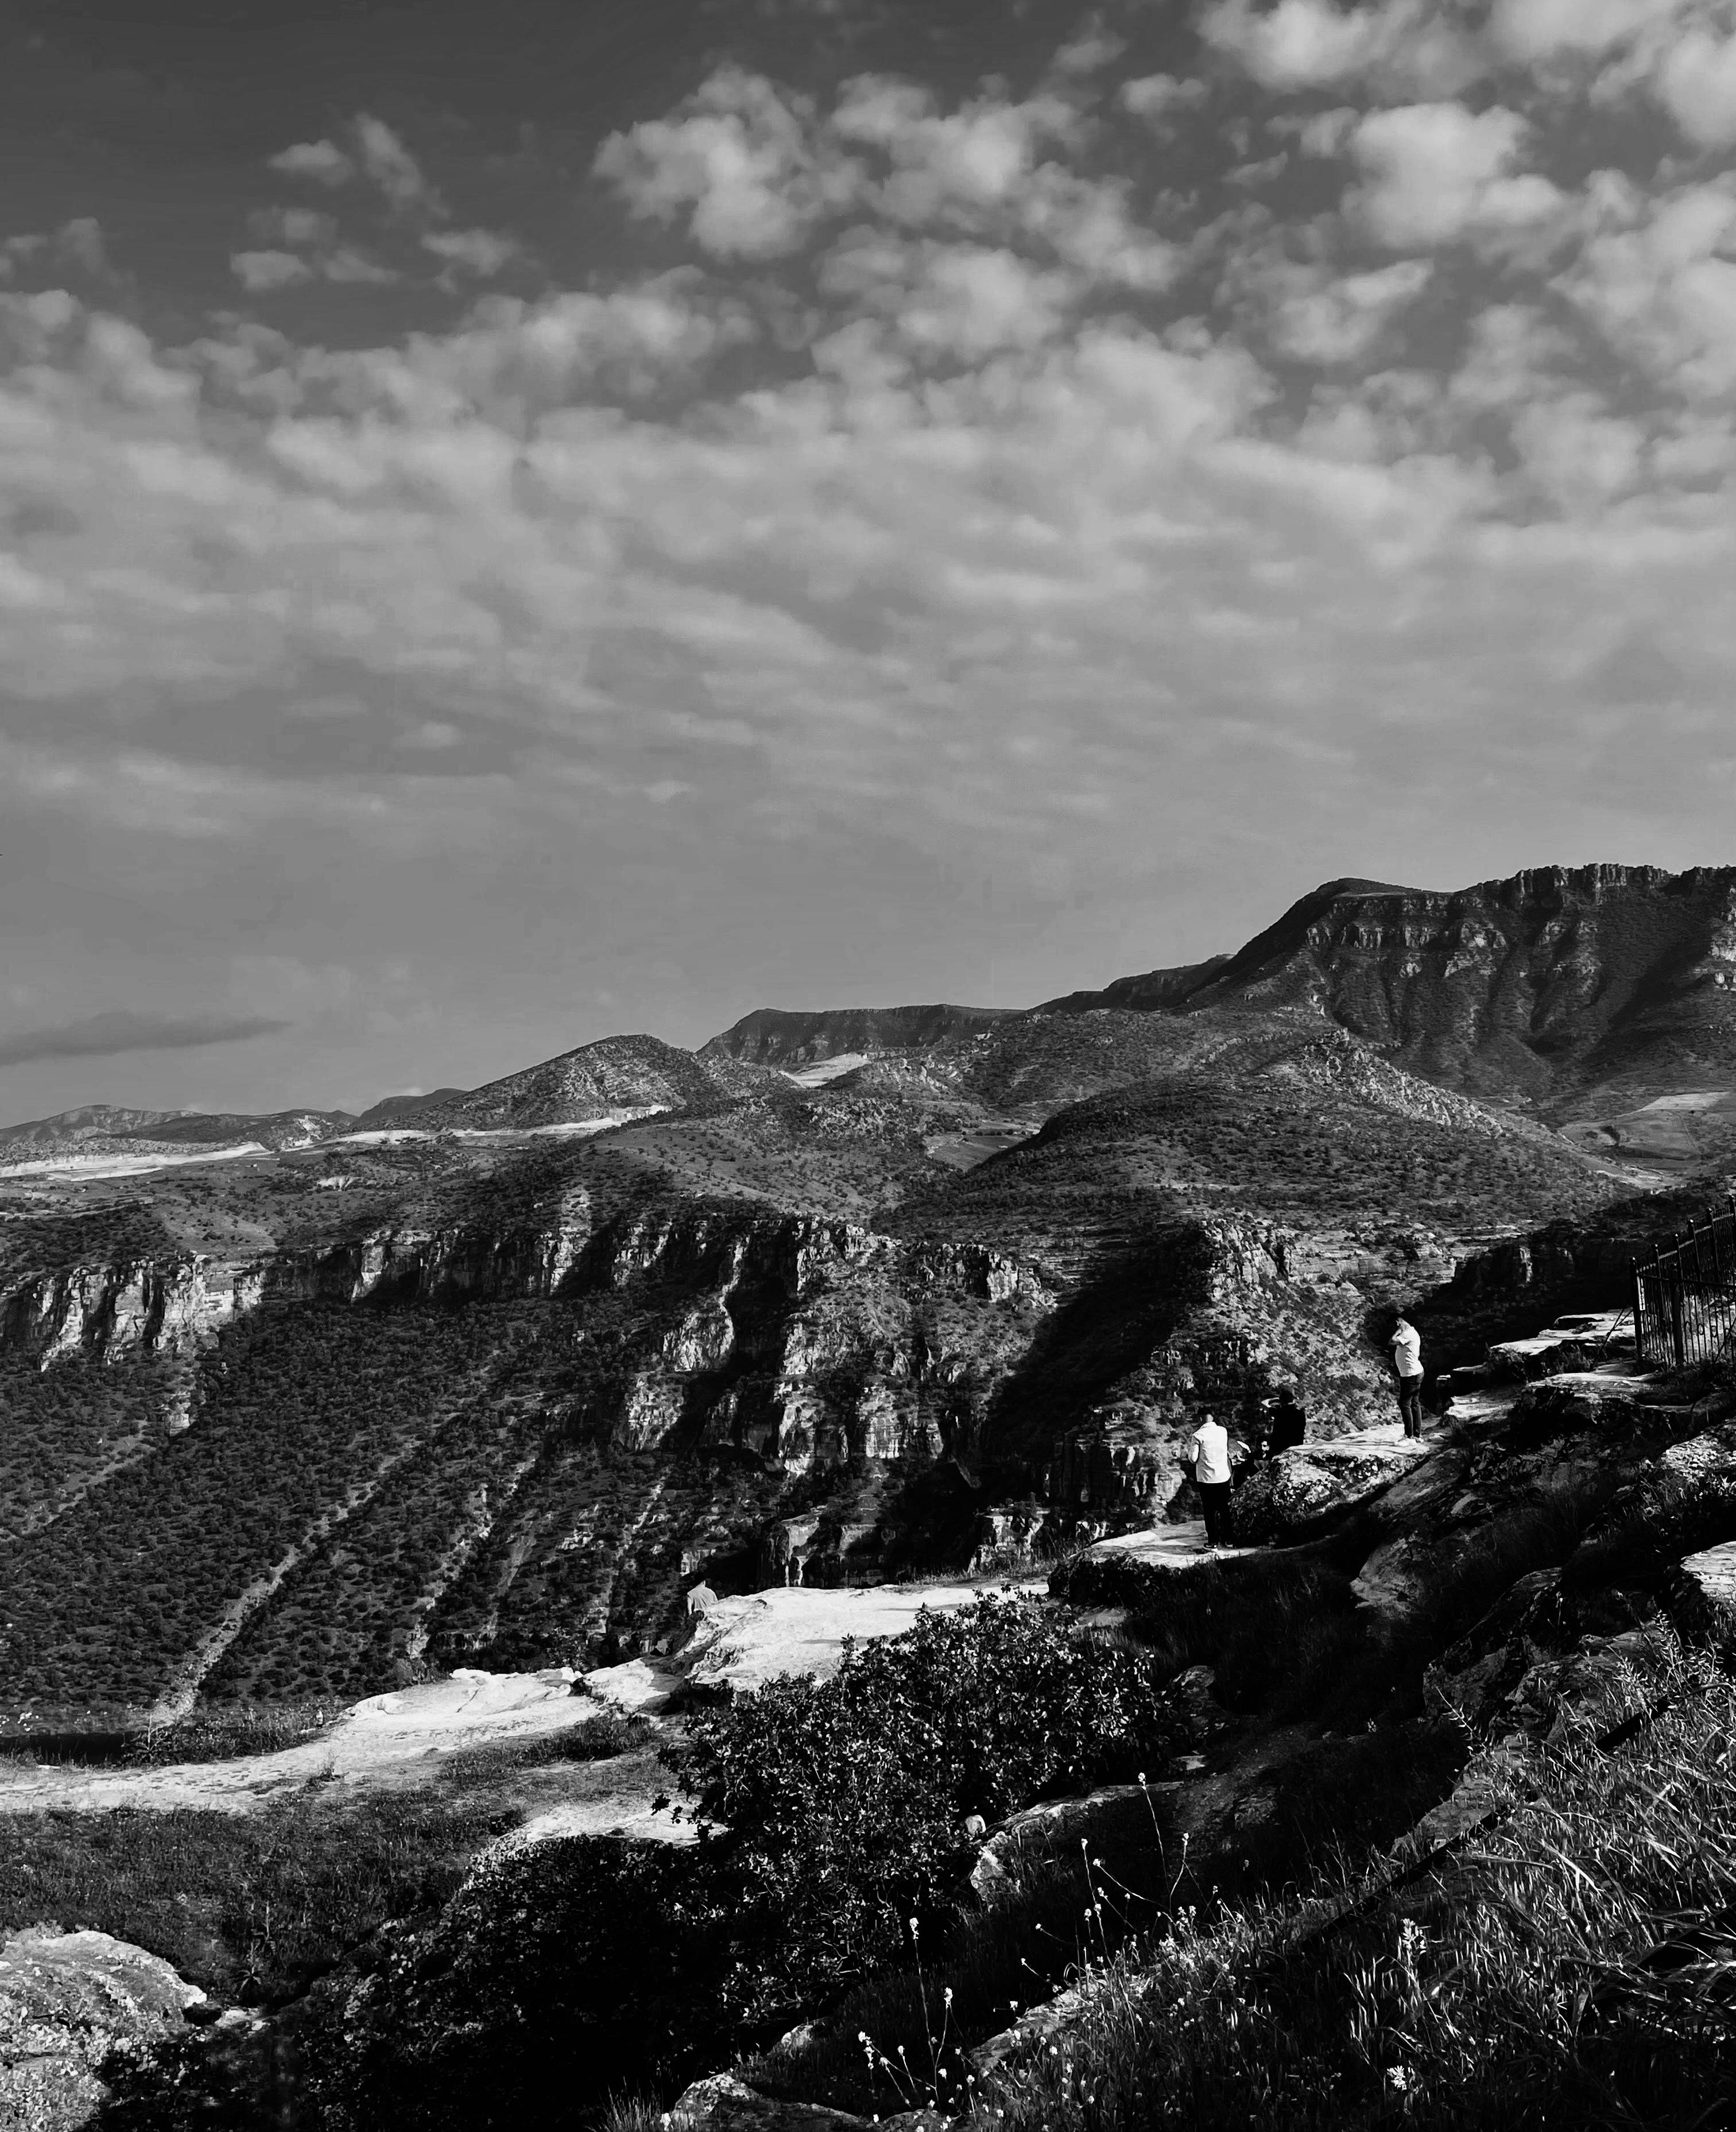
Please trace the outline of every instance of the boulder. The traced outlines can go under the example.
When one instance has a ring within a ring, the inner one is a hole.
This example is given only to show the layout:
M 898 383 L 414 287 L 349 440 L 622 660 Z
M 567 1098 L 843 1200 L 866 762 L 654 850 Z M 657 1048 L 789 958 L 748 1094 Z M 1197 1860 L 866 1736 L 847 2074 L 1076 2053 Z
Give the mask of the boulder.
M 821 2105 L 767 2097 L 731 2074 L 721 2072 L 695 2082 L 684 2091 L 667 2115 L 670 2132 L 869 2132 L 869 2120 Z
M 189 2008 L 204 2006 L 207 1995 L 158 1957 L 103 1933 L 40 1926 L 17 1933 L 0 1945 L 0 2122 L 11 2132 L 69 2132 L 93 2123 L 110 2097 L 103 2072 L 116 2058 L 142 2058 L 156 2046 L 184 2032 Z
M 1678 1591 L 1679 1611 L 1686 1625 L 1726 1649 L 1736 1640 L 1736 1540 L 1688 1556 L 1680 1566 Z
M 1409 1471 L 1420 1455 L 1417 1446 L 1396 1436 L 1387 1440 L 1360 1435 L 1353 1439 L 1304 1443 L 1245 1470 L 1231 1500 L 1231 1529 L 1238 1540 L 1271 1540 L 1285 1539 L 1330 1512 L 1364 1500 Z

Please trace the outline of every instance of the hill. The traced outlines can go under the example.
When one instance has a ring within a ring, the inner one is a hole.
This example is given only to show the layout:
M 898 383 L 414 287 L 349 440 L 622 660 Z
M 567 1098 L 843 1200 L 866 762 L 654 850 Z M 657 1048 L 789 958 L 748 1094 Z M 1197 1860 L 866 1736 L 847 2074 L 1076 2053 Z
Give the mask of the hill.
M 424 1097 L 396 1120 L 421 1130 L 525 1130 L 607 1120 L 651 1110 L 674 1109 L 716 1097 L 717 1080 L 694 1055 L 647 1035 L 607 1038 L 563 1054 L 468 1092 Z
M 1701 867 L 1676 874 L 1653 867 L 1541 867 L 1447 894 L 1349 880 L 1327 882 L 1235 953 L 1184 984 L 1161 971 L 1057 1003 L 1069 1011 L 1137 1004 L 1179 1012 L 1293 1006 L 1312 1008 L 1427 1078 L 1477 1094 L 1563 1105 L 1591 1094 L 1736 1079 L 1736 867 Z
M 720 1055 L 765 1066 L 793 1068 L 848 1054 L 873 1055 L 885 1051 L 923 1048 L 974 1033 L 1019 1012 L 1014 1009 L 980 1008 L 942 1005 L 793 1012 L 765 1008 L 754 1011 L 703 1046 L 701 1057 Z

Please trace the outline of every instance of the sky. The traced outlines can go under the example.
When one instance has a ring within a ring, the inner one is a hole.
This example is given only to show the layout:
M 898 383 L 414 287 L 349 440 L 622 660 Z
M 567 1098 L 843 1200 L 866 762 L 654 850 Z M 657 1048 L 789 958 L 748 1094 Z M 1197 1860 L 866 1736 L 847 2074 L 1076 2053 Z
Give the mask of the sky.
M 1445 889 L 1546 863 L 1735 861 L 1736 0 L 10 0 L 0 21 L 0 1118 L 98 1102 L 189 1108 L 361 1107 L 388 1092 L 479 1082 L 615 1031 L 695 1044 L 750 1009 L 938 1000 L 1014 1005 L 1235 947 L 1319 881 L 1350 874 Z

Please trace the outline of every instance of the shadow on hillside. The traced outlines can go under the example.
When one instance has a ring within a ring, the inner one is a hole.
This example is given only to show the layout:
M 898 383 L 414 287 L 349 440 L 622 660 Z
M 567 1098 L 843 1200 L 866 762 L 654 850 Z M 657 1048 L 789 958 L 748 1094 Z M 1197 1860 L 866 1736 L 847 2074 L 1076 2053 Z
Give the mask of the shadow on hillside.
M 1061 1432 L 1077 1423 L 1118 1381 L 1147 1361 L 1153 1350 L 1169 1339 L 1192 1310 L 1206 1299 L 1211 1263 L 1210 1242 L 1197 1227 L 1187 1223 L 1158 1234 L 1107 1246 L 1086 1266 L 1077 1292 L 1048 1318 L 991 1404 L 985 1434 L 997 1462 L 1044 1463 Z

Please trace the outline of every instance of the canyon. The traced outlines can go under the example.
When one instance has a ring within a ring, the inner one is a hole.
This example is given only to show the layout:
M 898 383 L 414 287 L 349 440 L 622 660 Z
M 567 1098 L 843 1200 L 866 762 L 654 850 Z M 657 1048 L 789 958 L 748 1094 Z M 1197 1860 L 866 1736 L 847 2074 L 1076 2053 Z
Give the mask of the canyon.
M 1298 1389 L 1316 1437 L 1363 1428 L 1387 1397 L 1382 1313 L 1432 1298 L 1452 1357 L 1538 1285 L 1552 1222 L 1601 1240 L 1548 1298 L 1618 1300 L 1625 1259 L 1724 1145 L 1736 871 L 1542 870 L 1448 897 L 1352 882 L 1323 887 L 1239 953 L 1023 1011 L 929 1008 L 755 1013 L 693 1054 L 648 1037 L 607 1039 L 477 1090 L 391 1100 L 357 1117 L 303 1111 L 262 1120 L 91 1111 L 0 1134 L 0 1456 L 7 1480 L 0 1556 L 6 1726 L 110 1725 L 204 1697 L 377 1693 L 439 1664 L 589 1668 L 668 1643 L 694 1581 L 727 1592 L 1018 1568 L 1165 1515 L 1185 1497 L 1182 1448 L 1207 1405 L 1248 1425 L 1279 1381 Z M 1659 1102 L 1693 1130 L 1662 1150 L 1605 1125 Z

